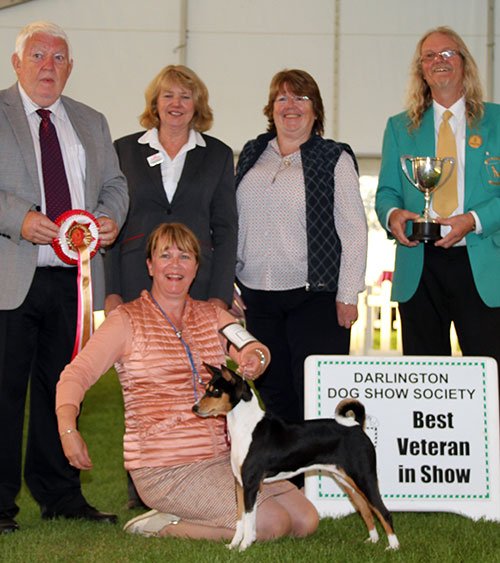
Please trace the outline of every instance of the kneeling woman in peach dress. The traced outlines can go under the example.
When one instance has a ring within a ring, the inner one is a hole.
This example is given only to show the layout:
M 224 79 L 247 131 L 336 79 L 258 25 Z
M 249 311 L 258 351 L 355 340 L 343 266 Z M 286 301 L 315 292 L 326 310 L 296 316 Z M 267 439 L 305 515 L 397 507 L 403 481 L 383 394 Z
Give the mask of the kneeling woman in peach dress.
M 219 331 L 236 320 L 228 312 L 210 303 L 193 300 L 187 293 L 198 269 L 200 252 L 198 242 L 190 230 L 180 223 L 163 224 L 152 233 L 147 248 L 147 264 L 153 283 L 151 292 L 144 291 L 139 298 L 114 310 L 75 359 L 63 372 L 57 387 L 56 410 L 64 453 L 71 464 L 81 470 L 91 469 L 92 465 L 85 442 L 77 429 L 77 417 L 85 392 L 114 364 L 123 389 L 125 411 L 124 462 L 144 503 L 153 510 L 128 522 L 124 529 L 133 533 L 179 536 L 189 538 L 232 539 L 236 524 L 236 499 L 223 418 L 201 419 L 192 412 L 193 403 L 205 393 L 203 386 L 211 379 L 202 362 L 218 366 L 224 363 L 226 351 L 250 380 L 257 378 L 264 370 L 270 359 L 269 349 L 254 339 L 238 351 Z M 257 538 L 263 540 L 287 535 L 304 536 L 314 531 L 318 523 L 318 515 L 313 505 L 288 480 L 264 485 L 258 497 Z

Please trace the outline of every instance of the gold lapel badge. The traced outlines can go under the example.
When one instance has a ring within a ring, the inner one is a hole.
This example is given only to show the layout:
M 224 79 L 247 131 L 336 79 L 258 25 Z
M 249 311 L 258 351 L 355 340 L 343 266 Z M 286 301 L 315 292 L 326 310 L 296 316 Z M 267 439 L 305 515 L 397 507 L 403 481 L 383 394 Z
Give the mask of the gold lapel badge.
M 472 135 L 469 139 L 468 143 L 471 148 L 478 148 L 481 146 L 482 142 L 482 138 L 478 135 Z

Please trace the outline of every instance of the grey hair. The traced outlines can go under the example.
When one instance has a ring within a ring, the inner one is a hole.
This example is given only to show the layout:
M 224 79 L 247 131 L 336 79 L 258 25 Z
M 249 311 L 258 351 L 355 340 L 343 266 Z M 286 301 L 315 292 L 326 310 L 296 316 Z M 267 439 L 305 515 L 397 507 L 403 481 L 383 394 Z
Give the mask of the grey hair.
M 16 39 L 15 48 L 15 52 L 21 61 L 22 59 L 26 43 L 26 41 L 34 35 L 40 33 L 48 35 L 52 37 L 57 37 L 63 39 L 66 43 L 68 51 L 68 57 L 70 62 L 72 59 L 72 49 L 66 32 L 57 24 L 47 21 L 42 20 L 27 25 L 20 31 Z

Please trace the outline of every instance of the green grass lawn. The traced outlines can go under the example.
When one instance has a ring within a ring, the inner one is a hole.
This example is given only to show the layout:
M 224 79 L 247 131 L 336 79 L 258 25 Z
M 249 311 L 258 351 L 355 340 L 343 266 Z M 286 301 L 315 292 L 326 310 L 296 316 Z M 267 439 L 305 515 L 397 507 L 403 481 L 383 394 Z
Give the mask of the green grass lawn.
M 341 519 L 323 519 L 317 532 L 306 539 L 287 538 L 271 542 L 255 544 L 242 554 L 229 552 L 222 543 L 168 538 L 146 538 L 127 534 L 120 529 L 126 521 L 142 511 L 130 511 L 123 508 L 127 500 L 125 473 L 122 466 L 123 407 L 120 388 L 115 373 L 111 370 L 87 394 L 80 421 L 80 428 L 87 442 L 94 465 L 93 471 L 81 474 L 84 493 L 89 502 L 102 510 L 116 512 L 119 516 L 120 525 L 98 524 L 62 520 L 42 521 L 36 504 L 24 486 L 17 501 L 21 509 L 16 518 L 22 531 L 0 537 L 0 561 L 10 563 L 79 562 L 176 562 L 211 563 L 228 561 L 241 562 L 298 562 L 313 563 L 332 561 L 353 563 L 382 562 L 430 562 L 451 563 L 468 562 L 489 563 L 500 562 L 500 523 L 471 520 L 457 515 L 440 513 L 394 513 L 394 524 L 401 546 L 398 552 L 385 552 L 386 538 L 379 526 L 381 540 L 375 545 L 364 543 L 368 532 L 357 513 Z

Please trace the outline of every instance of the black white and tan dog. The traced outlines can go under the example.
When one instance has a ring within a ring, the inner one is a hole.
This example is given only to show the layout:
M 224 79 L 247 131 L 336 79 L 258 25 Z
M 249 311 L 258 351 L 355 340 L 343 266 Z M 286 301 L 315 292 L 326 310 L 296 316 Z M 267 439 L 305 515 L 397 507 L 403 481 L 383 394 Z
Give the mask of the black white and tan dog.
M 372 511 L 377 515 L 387 535 L 389 544 L 388 549 L 398 549 L 399 543 L 393 529 L 392 517 L 383 503 L 378 487 L 376 471 L 376 456 L 374 446 L 364 431 L 365 409 L 360 402 L 353 400 L 343 400 L 337 407 L 333 419 L 316 419 L 298 423 L 290 423 L 264 411 L 250 385 L 236 373 L 224 366 L 220 368 L 204 365 L 213 376 L 206 388 L 206 394 L 192 407 L 195 413 L 203 417 L 226 415 L 231 444 L 231 463 L 237 486 L 238 514 L 236 532 L 229 547 L 243 551 L 256 540 L 256 497 L 261 483 L 288 478 L 306 471 L 321 471 L 329 473 L 348 496 L 354 506 L 360 513 L 369 531 L 368 541 L 375 543 L 379 540 L 373 517 Z

